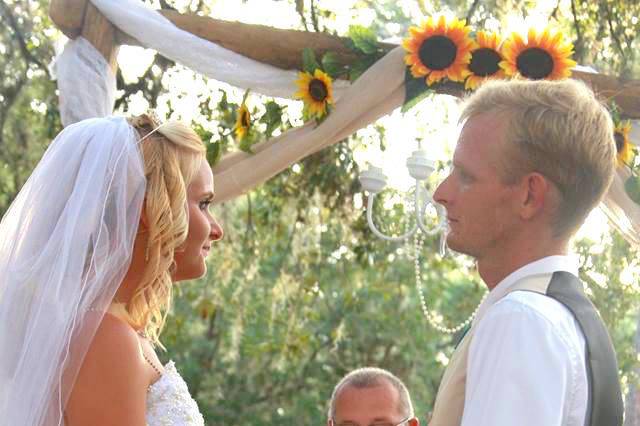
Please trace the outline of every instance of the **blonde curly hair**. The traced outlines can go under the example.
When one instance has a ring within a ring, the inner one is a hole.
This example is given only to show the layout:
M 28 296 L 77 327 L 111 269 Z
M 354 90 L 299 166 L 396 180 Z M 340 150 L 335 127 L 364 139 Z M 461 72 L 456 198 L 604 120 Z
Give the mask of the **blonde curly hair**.
M 146 264 L 141 282 L 132 298 L 126 306 L 126 310 L 134 324 L 144 329 L 145 334 L 152 343 L 160 346 L 159 335 L 165 323 L 166 317 L 172 298 L 172 281 L 171 276 L 174 266 L 174 252 L 185 242 L 188 232 L 187 188 L 197 173 L 206 153 L 206 149 L 201 139 L 193 129 L 182 123 L 173 120 L 162 124 L 149 112 L 129 119 L 129 123 L 137 132 L 141 141 L 139 146 L 143 158 L 145 175 L 147 183 L 143 210 L 146 219 L 147 245 L 145 251 Z

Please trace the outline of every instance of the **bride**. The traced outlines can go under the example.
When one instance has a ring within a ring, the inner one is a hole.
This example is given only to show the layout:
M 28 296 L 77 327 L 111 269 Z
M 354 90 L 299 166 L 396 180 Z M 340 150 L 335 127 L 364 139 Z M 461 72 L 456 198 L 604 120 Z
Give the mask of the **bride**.
M 113 117 L 87 120 L 68 126 L 54 140 L 0 223 L 0 418 L 4 424 L 45 426 L 58 425 L 204 425 L 204 419 L 172 362 L 162 366 L 155 352 L 169 306 L 174 282 L 202 277 L 206 271 L 205 259 L 213 242 L 222 239 L 222 230 L 208 211 L 213 195 L 213 176 L 205 157 L 205 147 L 194 130 L 178 122 L 159 123 L 149 114 L 128 120 Z

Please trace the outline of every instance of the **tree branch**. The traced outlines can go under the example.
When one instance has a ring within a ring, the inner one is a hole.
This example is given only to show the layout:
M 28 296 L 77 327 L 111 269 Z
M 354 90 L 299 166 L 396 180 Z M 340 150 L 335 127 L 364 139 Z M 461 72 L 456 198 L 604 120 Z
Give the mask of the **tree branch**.
M 304 0 L 296 0 L 296 11 L 300 17 L 305 30 L 305 31 L 309 31 L 307 20 L 304 14 Z
M 48 67 L 44 64 L 30 52 L 26 44 L 22 30 L 19 26 L 16 19 L 8 5 L 2 0 L 0 0 L 0 11 L 7 20 L 10 28 L 13 30 L 13 39 L 17 42 L 20 51 L 27 64 L 34 64 L 43 71 L 50 77 L 49 71 Z
M 150 100 L 151 108 L 157 107 L 157 99 L 158 95 L 162 89 L 161 78 L 153 76 L 153 67 L 158 66 L 161 71 L 160 76 L 170 67 L 176 63 L 156 53 L 154 60 L 141 77 L 134 83 L 125 84 L 120 68 L 116 74 L 117 82 L 117 87 L 125 92 L 116 100 L 114 109 L 118 109 L 122 105 L 123 105 L 128 97 L 140 91 L 144 94 L 145 98 Z
M 627 66 L 627 60 L 624 49 L 622 46 L 619 36 L 613 27 L 613 20 L 610 7 L 609 7 L 608 3 L 601 3 L 601 6 L 605 6 L 606 15 L 608 26 L 609 32 L 615 43 L 615 45 L 622 59 L 621 70 L 621 75 L 624 75 L 628 73 Z
M 576 58 L 579 63 L 584 61 L 585 52 L 584 47 L 584 42 L 581 27 L 577 15 L 576 4 L 576 0 L 571 0 L 571 7 L 573 18 L 573 25 L 575 29 L 576 33 L 576 41 L 574 44 Z
M 559 10 L 561 0 L 558 0 L 555 7 L 550 14 L 550 18 L 553 18 L 557 20 L 557 14 Z
M 466 15 L 466 22 L 468 26 L 471 20 L 471 19 L 475 13 L 476 9 L 480 2 L 480 0 L 474 0 L 468 11 Z
M 18 80 L 14 85 L 7 89 L 3 90 L 2 95 L 4 98 L 2 107 L 0 110 L 0 150 L 4 150 L 4 128 L 6 121 L 6 119 L 18 96 L 27 81 L 26 74 L 22 74 Z
M 323 32 L 320 28 L 318 18 L 316 13 L 314 0 L 310 0 L 311 9 L 311 13 L 312 23 L 315 31 L 318 32 Z

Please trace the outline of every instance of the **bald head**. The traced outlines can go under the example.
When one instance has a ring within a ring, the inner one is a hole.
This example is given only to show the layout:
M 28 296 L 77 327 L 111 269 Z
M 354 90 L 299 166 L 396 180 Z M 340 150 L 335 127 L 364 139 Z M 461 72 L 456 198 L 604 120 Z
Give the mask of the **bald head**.
M 339 425 L 343 424 L 367 426 L 372 423 L 391 424 L 395 425 L 404 420 L 409 424 L 417 426 L 419 422 L 414 417 L 412 403 L 406 387 L 399 379 L 388 371 L 376 368 L 362 368 L 349 373 L 337 384 L 333 391 L 328 414 L 328 424 Z

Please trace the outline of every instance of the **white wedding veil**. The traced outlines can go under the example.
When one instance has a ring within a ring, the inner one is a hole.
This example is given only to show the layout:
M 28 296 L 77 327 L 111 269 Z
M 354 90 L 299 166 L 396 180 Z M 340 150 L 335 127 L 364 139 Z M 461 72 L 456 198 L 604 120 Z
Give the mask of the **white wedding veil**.
M 145 182 L 142 156 L 138 149 L 137 134 L 124 118 L 109 117 L 85 120 L 67 127 L 56 137 L 4 216 L 0 225 L 0 424 L 21 426 L 50 426 L 64 424 L 63 410 L 85 354 L 105 311 L 124 277 L 129 265 L 145 192 Z

